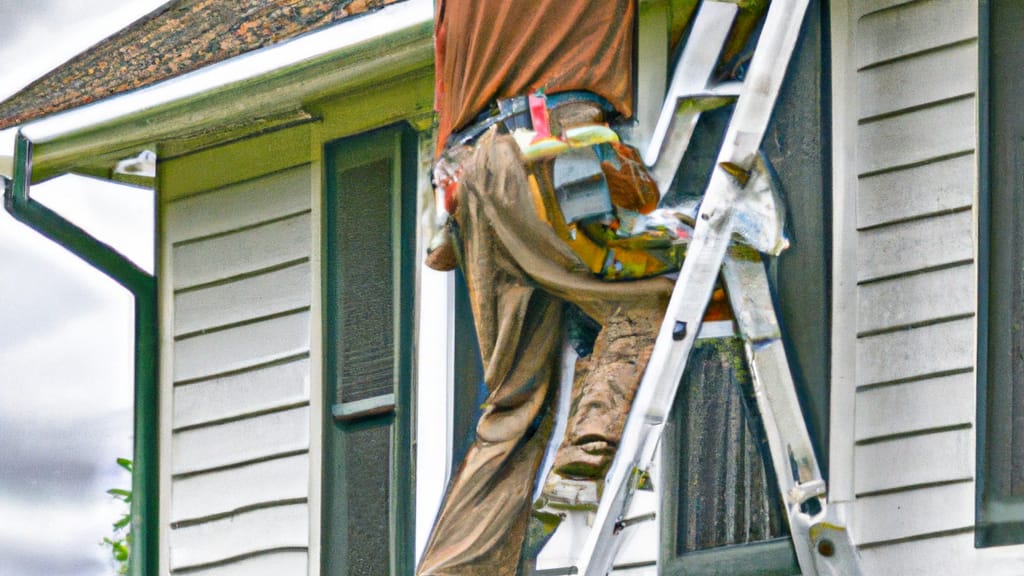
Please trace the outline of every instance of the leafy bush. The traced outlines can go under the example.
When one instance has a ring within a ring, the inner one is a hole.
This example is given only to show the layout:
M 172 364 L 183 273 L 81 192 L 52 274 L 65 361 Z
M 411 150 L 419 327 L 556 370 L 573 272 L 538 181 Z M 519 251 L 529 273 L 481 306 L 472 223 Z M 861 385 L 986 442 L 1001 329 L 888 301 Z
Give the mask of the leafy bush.
M 132 491 L 114 488 L 107 491 L 113 498 L 122 502 L 125 506 L 125 512 L 113 525 L 113 532 L 111 537 L 104 537 L 101 545 L 110 549 L 117 575 L 128 575 L 129 559 L 132 539 L 131 526 L 131 513 Z M 124 458 L 117 458 L 117 464 L 131 475 L 133 468 L 133 464 L 131 460 Z

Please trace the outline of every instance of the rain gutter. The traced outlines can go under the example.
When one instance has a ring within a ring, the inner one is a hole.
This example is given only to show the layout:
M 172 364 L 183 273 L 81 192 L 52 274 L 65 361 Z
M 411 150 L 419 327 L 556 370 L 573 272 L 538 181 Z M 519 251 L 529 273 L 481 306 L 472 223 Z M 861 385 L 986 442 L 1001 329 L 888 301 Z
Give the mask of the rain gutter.
M 4 207 L 13 217 L 65 248 L 130 291 L 134 298 L 134 432 L 131 519 L 132 538 L 129 575 L 138 576 L 157 574 L 158 510 L 159 501 L 158 486 L 158 426 L 157 333 L 157 294 L 155 277 L 141 269 L 107 244 L 101 242 L 50 209 L 29 197 L 34 144 L 19 131 L 16 138 L 12 179 L 2 178 L 4 186 Z
M 433 68 L 433 0 L 404 0 L 278 44 L 207 66 L 175 78 L 31 122 L 22 129 L 37 147 L 33 183 L 73 170 L 77 162 L 130 157 L 156 143 L 187 139 L 213 131 L 243 127 L 281 117 L 292 117 L 306 105 L 339 94 L 366 90 L 371 98 L 374 87 L 405 74 Z M 167 156 L 157 149 L 163 160 Z

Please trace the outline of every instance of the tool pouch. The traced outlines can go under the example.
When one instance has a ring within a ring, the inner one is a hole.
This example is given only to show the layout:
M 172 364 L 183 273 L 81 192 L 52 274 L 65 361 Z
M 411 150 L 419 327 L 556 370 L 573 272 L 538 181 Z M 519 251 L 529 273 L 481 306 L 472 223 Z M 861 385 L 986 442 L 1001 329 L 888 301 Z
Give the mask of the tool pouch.
M 555 155 L 538 158 L 527 162 L 531 190 L 538 213 L 573 250 L 594 274 L 606 280 L 638 279 L 678 270 L 682 262 L 691 229 L 680 223 L 657 227 L 646 226 L 644 215 L 655 209 L 660 198 L 656 185 L 641 162 L 635 150 L 627 145 L 613 141 L 566 149 Z
M 657 208 L 660 196 L 657 186 L 647 170 L 635 148 L 619 142 L 612 142 L 607 144 L 615 156 L 601 162 L 601 168 L 608 186 L 611 203 L 621 208 L 642 214 L 646 214 Z

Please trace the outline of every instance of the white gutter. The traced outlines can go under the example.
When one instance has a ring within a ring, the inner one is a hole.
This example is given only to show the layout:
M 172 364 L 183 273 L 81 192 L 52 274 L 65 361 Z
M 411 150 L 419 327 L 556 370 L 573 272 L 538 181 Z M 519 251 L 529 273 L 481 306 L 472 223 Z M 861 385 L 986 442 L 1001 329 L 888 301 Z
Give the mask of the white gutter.
M 263 49 L 250 52 L 139 90 L 110 98 L 27 124 L 22 128 L 22 132 L 37 145 L 129 115 L 224 87 L 234 83 L 257 78 L 379 37 L 386 36 L 433 20 L 432 0 L 407 0 L 386 7 L 376 12 L 346 20 L 336 25 Z
M 385 75 L 427 63 L 432 57 L 433 0 L 405 0 L 368 14 L 357 16 L 327 28 L 208 66 L 173 79 L 25 124 L 21 132 L 36 144 L 36 167 L 46 166 L 44 172 L 56 171 L 83 157 L 123 150 L 196 130 L 205 130 L 218 124 L 268 116 L 297 108 L 306 99 L 358 85 L 371 85 Z

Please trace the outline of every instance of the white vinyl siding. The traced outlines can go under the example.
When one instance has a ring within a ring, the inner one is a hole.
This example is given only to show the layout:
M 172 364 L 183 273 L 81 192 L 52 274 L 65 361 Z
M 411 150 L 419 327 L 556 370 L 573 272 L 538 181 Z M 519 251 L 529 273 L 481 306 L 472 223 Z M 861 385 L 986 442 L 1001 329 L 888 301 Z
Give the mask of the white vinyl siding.
M 312 233 L 309 166 L 301 166 L 191 196 L 180 197 L 167 204 L 164 234 L 170 249 L 170 275 L 173 288 L 173 320 L 164 322 L 173 328 L 173 394 L 171 452 L 170 534 L 168 539 L 171 571 L 206 576 L 227 576 L 238 574 L 297 576 L 308 573 L 310 441 L 310 252 Z
M 660 527 L 655 517 L 630 526 L 613 564 L 612 576 L 658 576 L 657 562 L 659 553 Z M 558 530 L 537 557 L 536 566 L 537 571 L 548 571 L 553 574 L 568 574 L 577 561 L 579 552 L 584 545 L 590 529 L 584 514 L 569 513 Z M 637 491 L 626 517 L 637 518 L 658 512 L 661 497 L 655 483 L 655 491 Z M 656 468 L 651 470 L 653 477 L 658 478 L 658 472 Z
M 850 0 L 856 126 L 851 136 L 856 180 L 856 414 L 853 433 L 853 536 L 861 550 L 866 575 L 940 574 L 977 574 L 973 552 L 975 437 L 974 389 L 976 286 L 973 203 L 976 177 L 977 0 Z
M 243 511 L 227 517 L 179 527 L 171 535 L 173 554 L 172 565 L 188 566 L 207 565 L 229 558 L 241 558 L 251 557 L 255 554 L 305 548 L 308 544 L 308 506 L 304 503 L 293 504 Z

